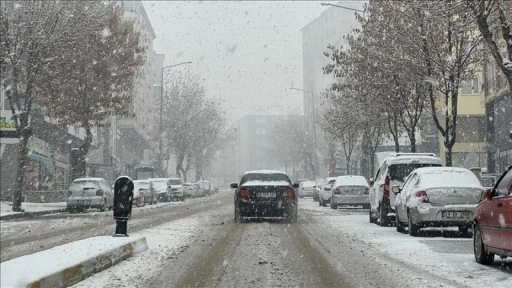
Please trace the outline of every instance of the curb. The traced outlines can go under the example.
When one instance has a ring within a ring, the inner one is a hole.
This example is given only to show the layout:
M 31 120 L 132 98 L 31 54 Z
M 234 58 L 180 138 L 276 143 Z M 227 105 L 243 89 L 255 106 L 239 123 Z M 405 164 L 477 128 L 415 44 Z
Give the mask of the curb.
M 9 220 L 23 218 L 29 218 L 42 215 L 48 214 L 52 214 L 65 212 L 68 210 L 64 208 L 64 209 L 49 210 L 32 212 L 22 212 L 11 214 L 0 216 L 0 221 L 3 220 Z
M 144 251 L 148 249 L 146 238 L 142 237 L 132 242 L 123 245 L 89 259 L 85 260 L 79 264 L 68 267 L 63 267 L 62 271 L 43 277 L 36 281 L 27 284 L 25 287 L 35 288 L 52 287 L 68 287 L 77 283 L 97 273 L 107 269 L 136 254 Z

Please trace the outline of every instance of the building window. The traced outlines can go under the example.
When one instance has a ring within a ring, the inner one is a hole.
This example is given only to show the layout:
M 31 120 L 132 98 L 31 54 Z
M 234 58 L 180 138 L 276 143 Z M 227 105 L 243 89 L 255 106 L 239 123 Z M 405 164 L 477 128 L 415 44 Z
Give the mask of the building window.
M 462 94 L 478 94 L 479 92 L 479 82 L 477 77 L 475 77 L 471 79 L 466 79 L 466 80 L 462 82 L 462 87 L 461 85 L 462 90 Z

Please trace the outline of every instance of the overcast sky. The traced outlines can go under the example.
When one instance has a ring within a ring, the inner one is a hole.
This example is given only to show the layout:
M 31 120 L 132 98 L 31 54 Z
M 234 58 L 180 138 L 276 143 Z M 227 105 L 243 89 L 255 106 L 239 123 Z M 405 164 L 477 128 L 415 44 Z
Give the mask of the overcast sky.
M 155 52 L 165 54 L 166 65 L 188 61 L 192 61 L 189 68 L 198 73 L 204 78 L 208 96 L 223 98 L 228 124 L 247 114 L 302 114 L 302 95 L 300 91 L 288 90 L 292 86 L 302 89 L 302 46 L 301 29 L 320 15 L 327 7 L 321 6 L 319 1 L 258 1 L 254 2 L 244 1 L 222 1 L 218 2 L 204 1 L 143 1 L 156 35 L 154 46 Z M 184 65 L 173 69 L 186 69 Z M 324 1 L 330 3 L 337 3 L 337 1 Z

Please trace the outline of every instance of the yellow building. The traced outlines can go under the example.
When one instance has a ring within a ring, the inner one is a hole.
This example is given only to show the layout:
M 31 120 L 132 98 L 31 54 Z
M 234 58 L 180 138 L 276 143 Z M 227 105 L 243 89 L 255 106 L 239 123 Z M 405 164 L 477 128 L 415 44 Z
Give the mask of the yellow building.
M 485 107 L 483 83 L 483 75 L 480 71 L 471 79 L 467 79 L 463 83 L 459 92 L 457 111 L 456 141 L 452 149 L 452 166 L 469 168 L 474 167 L 487 167 L 486 142 L 485 143 L 486 136 Z M 444 139 L 439 132 L 439 156 L 445 163 L 446 159 L 446 149 L 444 145 Z M 444 117 L 440 117 L 440 123 L 444 123 Z M 438 108 L 444 105 L 439 103 Z M 439 99 L 440 101 L 445 99 Z

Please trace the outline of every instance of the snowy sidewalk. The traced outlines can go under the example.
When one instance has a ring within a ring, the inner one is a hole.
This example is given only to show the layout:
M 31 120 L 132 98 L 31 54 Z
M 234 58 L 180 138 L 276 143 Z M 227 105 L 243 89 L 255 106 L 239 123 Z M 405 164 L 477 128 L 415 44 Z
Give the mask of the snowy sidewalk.
M 84 239 L 79 241 L 73 242 L 36 253 L 16 258 L 0 263 L 0 275 L 2 275 L 0 282 L 0 287 L 67 287 L 79 282 L 95 273 L 105 270 L 131 256 L 148 249 L 145 237 L 122 237 L 101 236 Z
M 66 212 L 66 202 L 48 203 L 38 203 L 22 202 L 22 209 L 24 209 L 24 212 L 12 212 L 12 203 L 3 201 L 1 201 L 0 210 L 0 220 L 6 220 L 18 218 L 28 217 L 32 217 L 38 215 Z

